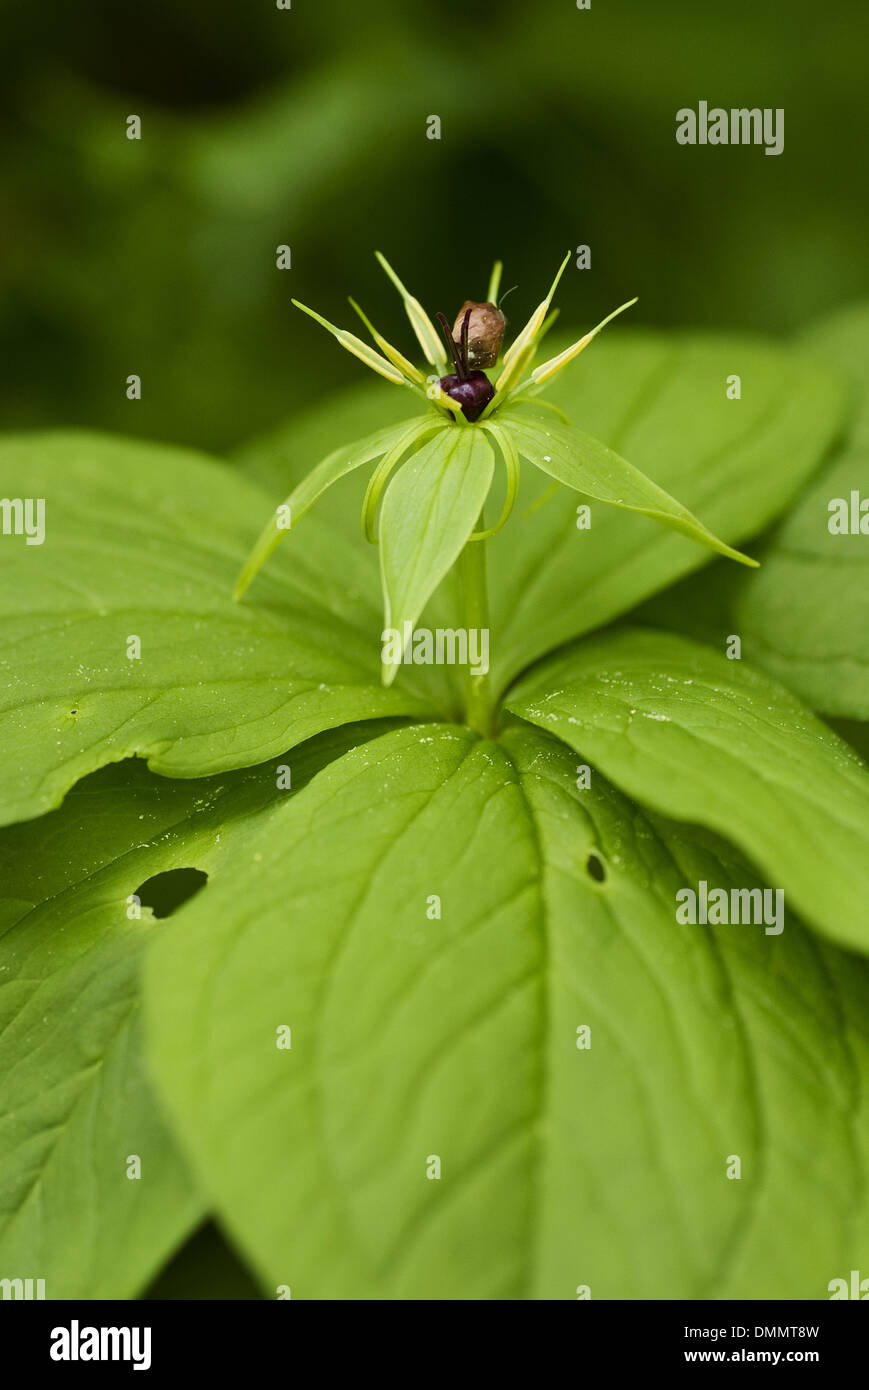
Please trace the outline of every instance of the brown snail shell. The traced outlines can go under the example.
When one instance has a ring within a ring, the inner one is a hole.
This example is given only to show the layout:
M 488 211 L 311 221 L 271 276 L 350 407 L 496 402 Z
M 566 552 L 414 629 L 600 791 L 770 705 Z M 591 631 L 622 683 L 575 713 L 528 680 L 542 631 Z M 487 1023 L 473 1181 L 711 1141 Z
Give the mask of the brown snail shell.
M 453 327 L 453 337 L 457 345 L 461 343 L 462 327 L 465 316 L 470 309 L 467 338 L 469 367 L 475 369 L 491 367 L 496 363 L 501 350 L 506 324 L 506 317 L 492 302 L 477 302 L 466 300 L 460 310 Z

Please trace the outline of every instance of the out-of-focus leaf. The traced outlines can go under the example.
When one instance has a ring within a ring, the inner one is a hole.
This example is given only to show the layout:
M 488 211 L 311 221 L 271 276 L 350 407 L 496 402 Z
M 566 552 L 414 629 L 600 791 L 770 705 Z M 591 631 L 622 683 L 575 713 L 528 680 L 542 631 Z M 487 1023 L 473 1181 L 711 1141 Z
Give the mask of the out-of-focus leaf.
M 857 719 L 869 719 L 869 305 L 863 304 L 834 316 L 805 337 L 805 347 L 844 372 L 852 391 L 853 416 L 846 436 L 832 463 L 811 486 L 762 552 L 762 569 L 754 582 L 738 586 L 732 609 L 732 630 L 742 635 L 744 654 L 794 689 L 812 707 L 829 715 Z M 841 526 L 840 515 L 848 531 L 832 533 L 829 525 Z

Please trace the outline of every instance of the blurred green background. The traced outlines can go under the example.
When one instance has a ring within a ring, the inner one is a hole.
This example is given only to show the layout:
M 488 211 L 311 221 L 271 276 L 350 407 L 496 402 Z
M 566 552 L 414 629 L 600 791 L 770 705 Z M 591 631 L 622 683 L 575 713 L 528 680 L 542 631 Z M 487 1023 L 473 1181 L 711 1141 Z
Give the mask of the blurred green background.
M 294 0 L 288 12 L 268 0 L 79 0 L 75 5 L 4 0 L 0 208 L 0 428 L 79 424 L 227 450 L 363 371 L 288 303 L 293 293 L 347 327 L 353 324 L 344 296 L 352 291 L 386 333 L 411 347 L 400 307 L 371 254 L 382 248 L 426 305 L 453 315 L 464 297 L 483 297 L 492 258 L 503 256 L 510 317 L 521 320 L 535 305 L 567 247 L 592 246 L 592 270 L 568 274 L 560 297 L 565 322 L 585 327 L 634 293 L 640 296 L 633 323 L 730 326 L 783 334 L 869 289 L 865 248 L 869 186 L 860 165 L 866 116 L 866 0 L 705 0 L 594 0 L 585 12 L 572 0 L 478 0 Z M 769 158 L 760 147 L 682 147 L 675 143 L 675 112 L 702 99 L 713 105 L 785 108 L 785 152 Z M 131 112 L 142 116 L 142 140 L 127 140 L 125 122 Z M 126 401 L 125 378 L 142 376 L 142 402 Z M 292 247 L 292 270 L 276 269 L 275 248 Z M 426 117 L 441 117 L 442 140 L 426 139 Z

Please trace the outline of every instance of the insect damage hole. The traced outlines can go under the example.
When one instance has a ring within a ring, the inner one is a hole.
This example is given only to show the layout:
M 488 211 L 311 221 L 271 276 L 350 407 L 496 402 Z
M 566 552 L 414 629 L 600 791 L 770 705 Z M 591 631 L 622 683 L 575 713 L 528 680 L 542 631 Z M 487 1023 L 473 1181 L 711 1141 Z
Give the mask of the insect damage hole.
M 589 877 L 598 883 L 602 883 L 606 881 L 607 877 L 607 869 L 602 859 L 596 852 L 592 851 L 588 855 L 585 862 L 585 870 Z
M 149 907 L 156 918 L 164 918 L 169 916 L 201 890 L 207 882 L 209 876 L 203 871 L 190 867 L 174 869 L 157 874 L 146 880 L 136 891 L 135 895 L 139 900 L 142 907 Z

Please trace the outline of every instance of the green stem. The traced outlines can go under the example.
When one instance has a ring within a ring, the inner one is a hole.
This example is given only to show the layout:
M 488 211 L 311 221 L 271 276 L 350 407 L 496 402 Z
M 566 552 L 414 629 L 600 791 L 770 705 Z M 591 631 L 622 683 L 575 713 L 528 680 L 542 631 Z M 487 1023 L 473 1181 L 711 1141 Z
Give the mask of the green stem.
M 486 549 L 488 541 L 468 541 L 459 558 L 458 564 L 460 587 L 462 625 L 468 634 L 469 645 L 471 629 L 489 634 L 489 648 L 491 640 L 486 567 Z M 466 678 L 465 719 L 468 726 L 487 739 L 494 735 L 495 709 L 489 674 L 473 676 L 469 666 Z M 482 511 L 476 529 L 485 529 L 484 515 Z

